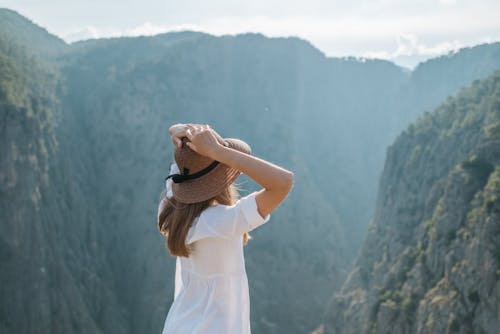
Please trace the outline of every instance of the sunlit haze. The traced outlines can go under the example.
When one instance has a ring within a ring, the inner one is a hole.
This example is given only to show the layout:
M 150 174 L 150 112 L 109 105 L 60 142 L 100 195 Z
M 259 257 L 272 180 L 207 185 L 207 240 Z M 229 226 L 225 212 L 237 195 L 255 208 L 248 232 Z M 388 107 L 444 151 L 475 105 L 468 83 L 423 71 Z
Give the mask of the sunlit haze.
M 85 39 L 115 36 L 151 35 L 169 31 L 188 30 L 201 31 L 216 35 L 259 32 L 271 37 L 280 36 L 296 36 L 306 39 L 327 55 L 339 57 L 348 56 L 389 59 L 403 66 L 413 67 L 420 61 L 455 50 L 462 47 L 500 40 L 500 21 L 497 16 L 500 11 L 500 1 L 488 0 L 424 0 L 420 1 L 400 0 L 307 1 L 261 0 L 241 2 L 227 0 L 215 1 L 167 1 L 163 0 L 131 1 L 110 0 L 106 1 L 70 1 L 55 0 L 39 1 L 7 0 L 0 2 L 1 6 L 15 10 L 69 42 Z

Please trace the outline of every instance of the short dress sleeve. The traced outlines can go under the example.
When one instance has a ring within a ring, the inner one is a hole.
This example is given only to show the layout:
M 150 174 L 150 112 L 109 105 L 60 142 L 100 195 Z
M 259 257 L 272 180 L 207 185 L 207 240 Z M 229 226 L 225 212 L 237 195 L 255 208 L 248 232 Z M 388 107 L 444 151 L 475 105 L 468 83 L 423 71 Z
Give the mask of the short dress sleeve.
M 256 199 L 257 191 L 239 199 L 234 205 L 229 206 L 225 205 L 219 205 L 206 209 L 198 219 L 188 234 L 187 243 L 191 243 L 206 237 L 234 238 L 242 235 L 247 232 L 251 231 L 269 221 L 270 213 L 266 217 L 262 217 L 258 210 Z

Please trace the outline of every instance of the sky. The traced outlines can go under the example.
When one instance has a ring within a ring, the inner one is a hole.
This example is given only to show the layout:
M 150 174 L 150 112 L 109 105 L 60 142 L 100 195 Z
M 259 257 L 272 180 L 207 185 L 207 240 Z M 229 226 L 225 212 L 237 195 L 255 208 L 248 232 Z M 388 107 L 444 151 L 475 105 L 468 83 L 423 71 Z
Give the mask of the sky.
M 247 32 L 258 32 L 270 37 L 296 36 L 307 40 L 328 56 L 339 57 L 381 58 L 390 60 L 402 66 L 412 68 L 421 61 L 454 51 L 460 48 L 485 43 L 500 41 L 500 0 L 369 0 L 331 1 L 313 0 L 302 1 L 286 0 L 258 0 L 246 1 L 224 0 L 70 0 L 0 0 L 0 7 L 12 9 L 69 42 L 83 39 L 104 37 L 150 35 L 171 31 L 188 30 L 201 31 L 216 35 L 235 34 Z

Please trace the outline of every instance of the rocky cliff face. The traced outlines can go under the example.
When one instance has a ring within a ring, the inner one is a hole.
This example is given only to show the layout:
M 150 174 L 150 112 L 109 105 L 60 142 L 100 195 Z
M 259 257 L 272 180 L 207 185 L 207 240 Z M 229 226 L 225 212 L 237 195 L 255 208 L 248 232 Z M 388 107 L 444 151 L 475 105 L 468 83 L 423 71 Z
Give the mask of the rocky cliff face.
M 325 333 L 497 333 L 500 326 L 500 145 L 500 72 L 485 80 L 475 82 L 472 86 L 446 102 L 432 113 L 428 113 L 402 133 L 389 149 L 379 189 L 376 214 L 361 252 L 343 287 L 333 301 Z
M 66 137 L 58 135 L 58 122 L 63 111 L 59 98 L 62 78 L 52 59 L 54 50 L 63 50 L 66 46 L 64 42 L 46 33 L 26 20 L 1 10 L 0 59 L 0 115 L 1 119 L 0 166 L 0 207 L 1 217 L 0 254 L 0 297 L 0 333 L 98 333 L 125 332 L 123 308 L 116 300 L 115 292 L 110 283 L 105 252 L 99 246 L 99 236 L 92 221 L 96 219 L 92 197 L 74 180 L 88 178 L 88 174 L 74 167 L 85 159 L 64 148 Z M 15 31 L 19 34 L 15 40 L 9 35 L 8 31 Z M 74 158 L 74 165 L 70 166 L 70 158 Z M 19 23 L 27 29 L 18 29 Z

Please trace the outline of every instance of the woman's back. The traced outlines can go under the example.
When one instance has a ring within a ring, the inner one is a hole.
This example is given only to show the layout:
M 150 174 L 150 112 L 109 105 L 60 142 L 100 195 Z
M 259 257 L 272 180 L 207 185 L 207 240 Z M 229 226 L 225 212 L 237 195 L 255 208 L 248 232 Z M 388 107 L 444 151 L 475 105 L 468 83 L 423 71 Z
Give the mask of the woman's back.
M 245 268 L 243 249 L 243 235 L 268 221 L 270 216 L 263 218 L 258 211 L 254 193 L 239 199 L 236 204 L 231 206 L 221 205 L 212 206 L 204 210 L 194 222 L 188 233 L 186 242 L 191 248 L 190 257 L 178 257 L 176 263 L 176 273 L 174 302 L 167 316 L 164 327 L 163 334 L 172 333 L 250 333 L 250 309 L 248 283 Z

